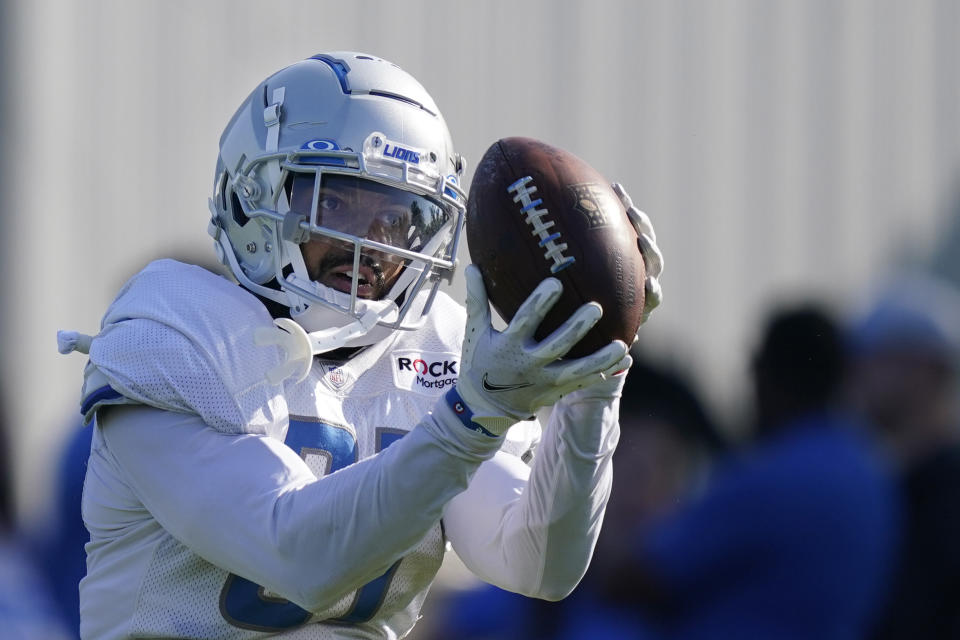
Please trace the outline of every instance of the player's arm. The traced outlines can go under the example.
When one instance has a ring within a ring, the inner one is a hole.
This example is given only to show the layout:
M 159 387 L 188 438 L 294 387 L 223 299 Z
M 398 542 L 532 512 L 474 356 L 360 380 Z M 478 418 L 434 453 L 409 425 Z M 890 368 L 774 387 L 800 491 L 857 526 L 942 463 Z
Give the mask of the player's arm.
M 617 412 L 623 376 L 617 374 L 632 364 L 625 344 L 617 340 L 592 355 L 576 359 L 560 359 L 598 320 L 603 310 L 594 302 L 581 307 L 556 331 L 538 343 L 532 335 L 561 293 L 561 284 L 553 278 L 544 280 L 518 310 L 503 332 L 492 329 L 486 293 L 479 271 L 471 265 L 466 271 L 468 295 L 468 323 L 457 389 L 476 416 L 472 419 L 495 429 L 532 415 L 539 407 L 556 404 L 531 473 L 519 460 L 500 454 L 482 468 L 468 491 L 451 502 L 444 514 L 445 530 L 455 549 L 475 573 L 500 587 L 549 600 L 562 598 L 574 588 L 588 566 L 609 492 L 611 471 L 610 460 L 619 435 Z M 510 349 L 497 349 L 501 344 L 511 344 Z
M 226 434 L 208 427 L 198 417 L 139 406 L 109 408 L 99 416 L 103 447 L 99 455 L 109 456 L 140 501 L 165 530 L 209 562 L 255 582 L 309 610 L 320 610 L 377 576 L 422 539 L 440 518 L 443 505 L 466 486 L 476 467 L 496 450 L 501 441 L 465 428 L 453 411 L 442 402 L 417 427 L 382 453 L 317 480 L 296 453 L 274 438 L 250 434 Z
M 522 413 L 564 397 L 556 404 L 531 472 L 521 461 L 502 453 L 482 465 L 467 491 L 453 500 L 445 511 L 446 532 L 466 564 L 477 574 L 502 588 L 554 600 L 570 593 L 586 570 L 596 541 L 610 489 L 612 452 L 619 437 L 618 412 L 623 375 L 599 382 L 584 374 L 571 386 L 572 377 L 558 376 L 556 387 L 537 396 L 518 389 L 513 398 L 494 398 L 476 383 L 476 376 L 462 376 L 469 403 L 485 406 L 488 413 L 508 415 L 519 407 Z M 612 185 L 638 235 L 646 272 L 644 322 L 663 297 L 659 281 L 664 262 L 650 218 L 636 207 L 622 185 Z M 476 291 L 467 301 L 485 307 L 486 299 L 481 278 L 467 269 L 468 290 Z M 523 326 L 537 326 L 546 309 L 531 314 Z M 566 367 L 569 373 L 578 365 L 574 362 L 544 364 L 544 369 Z M 545 341 L 553 347 L 573 346 L 555 335 Z M 559 347 L 543 355 L 562 356 Z M 490 333 L 489 327 L 477 325 L 475 331 Z M 548 295 L 539 302 L 548 308 L 551 303 Z M 629 367 L 629 357 L 616 366 Z M 481 318 L 483 314 L 475 310 L 471 315 Z M 571 391 L 591 383 L 588 389 Z
M 588 567 L 599 532 L 611 485 L 613 452 L 619 437 L 618 413 L 620 389 L 625 376 L 621 375 L 566 396 L 555 405 L 531 469 L 517 457 L 503 453 L 482 464 L 467 490 L 452 500 L 444 511 L 445 532 L 464 563 L 481 578 L 504 589 L 543 599 L 558 600 L 569 594 L 578 583 Z

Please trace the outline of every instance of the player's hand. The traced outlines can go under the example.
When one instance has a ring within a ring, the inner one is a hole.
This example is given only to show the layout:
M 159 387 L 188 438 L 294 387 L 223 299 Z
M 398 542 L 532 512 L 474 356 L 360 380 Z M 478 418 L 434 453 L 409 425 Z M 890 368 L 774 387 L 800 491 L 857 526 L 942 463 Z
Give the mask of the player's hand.
M 643 257 L 646 275 L 645 284 L 645 302 L 641 325 L 645 323 L 653 310 L 661 304 L 662 294 L 659 279 L 663 266 L 663 256 L 656 242 L 656 234 L 649 218 L 645 213 L 635 206 L 631 198 L 620 183 L 612 183 L 612 188 L 620 199 L 638 235 L 641 253 Z
M 537 343 L 533 334 L 562 293 L 561 281 L 547 277 L 521 305 L 506 329 L 497 332 L 492 326 L 490 306 L 479 269 L 471 264 L 465 271 L 467 290 L 467 321 L 457 391 L 473 413 L 473 420 L 497 436 L 513 424 L 532 417 L 538 409 L 551 405 L 565 394 L 601 382 L 617 372 L 627 369 L 632 363 L 626 343 L 617 340 L 586 357 L 559 361 L 601 318 L 602 308 L 596 302 L 583 305 L 547 338 Z

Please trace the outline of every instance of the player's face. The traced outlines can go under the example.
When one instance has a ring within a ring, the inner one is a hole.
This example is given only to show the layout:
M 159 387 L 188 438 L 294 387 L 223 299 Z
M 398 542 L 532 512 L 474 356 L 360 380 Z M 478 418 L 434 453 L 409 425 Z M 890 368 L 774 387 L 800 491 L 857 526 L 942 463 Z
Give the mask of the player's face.
M 350 176 L 330 174 L 324 176 L 315 211 L 311 217 L 316 225 L 403 249 L 419 250 L 426 221 L 442 214 L 442 210 L 426 198 L 395 188 Z M 343 292 L 349 292 L 352 284 L 354 251 L 351 243 L 324 236 L 316 235 L 300 246 L 310 279 Z M 360 257 L 358 296 L 369 299 L 379 299 L 388 292 L 403 270 L 406 261 L 398 256 L 365 248 Z M 313 198 L 314 178 L 312 174 L 294 176 L 290 197 L 292 210 L 309 216 Z M 432 215 L 423 215 L 428 210 Z

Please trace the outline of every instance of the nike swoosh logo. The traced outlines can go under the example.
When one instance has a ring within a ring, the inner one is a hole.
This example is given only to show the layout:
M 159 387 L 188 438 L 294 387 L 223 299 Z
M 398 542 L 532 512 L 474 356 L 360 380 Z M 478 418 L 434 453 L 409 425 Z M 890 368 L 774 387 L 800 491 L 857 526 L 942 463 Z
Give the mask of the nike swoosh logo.
M 485 391 L 496 393 L 497 392 L 501 392 L 517 390 L 526 387 L 533 386 L 533 383 L 523 383 L 503 385 L 492 384 L 488 382 L 488 374 L 484 373 L 482 380 L 482 386 Z

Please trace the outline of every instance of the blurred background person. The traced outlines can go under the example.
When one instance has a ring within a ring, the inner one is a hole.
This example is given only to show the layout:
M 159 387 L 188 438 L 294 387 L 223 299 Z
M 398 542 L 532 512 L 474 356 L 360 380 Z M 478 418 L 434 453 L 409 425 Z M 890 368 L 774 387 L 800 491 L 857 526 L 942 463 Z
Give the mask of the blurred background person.
M 80 418 L 71 419 L 72 427 L 62 447 L 55 471 L 55 483 L 48 513 L 34 527 L 37 531 L 31 542 L 38 566 L 44 575 L 56 608 L 74 638 L 79 638 L 79 583 L 86 573 L 86 559 L 85 546 L 91 537 L 84 525 L 81 512 L 81 499 L 91 445 L 92 429 L 82 425 Z
M 898 524 L 897 497 L 885 470 L 859 424 L 836 408 L 844 367 L 844 351 L 838 327 L 826 312 L 810 306 L 777 311 L 768 321 L 753 362 L 752 375 L 755 392 L 755 441 L 746 451 L 719 464 L 703 493 L 642 534 L 632 562 L 620 563 L 620 583 L 647 601 L 663 637 L 676 638 L 862 639 L 884 595 L 893 558 Z
M 54 604 L 41 573 L 35 565 L 32 556 L 17 529 L 14 505 L 10 453 L 5 421 L 0 421 L 0 637 L 21 640 L 65 640 L 71 637 L 67 632 Z
M 960 343 L 960 292 L 950 285 L 927 276 L 910 276 L 897 281 L 854 325 L 851 333 L 852 361 L 849 391 L 850 404 L 874 426 L 898 472 L 904 502 L 905 526 L 895 582 L 873 635 L 877 640 L 960 638 L 960 425 L 960 401 L 958 381 Z

